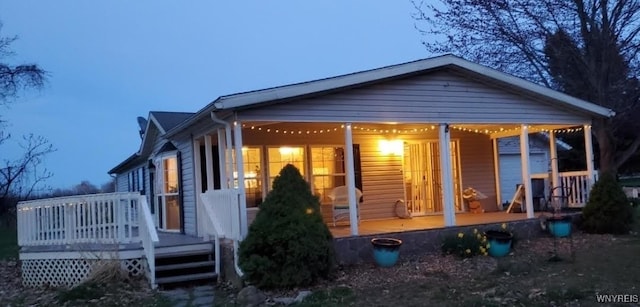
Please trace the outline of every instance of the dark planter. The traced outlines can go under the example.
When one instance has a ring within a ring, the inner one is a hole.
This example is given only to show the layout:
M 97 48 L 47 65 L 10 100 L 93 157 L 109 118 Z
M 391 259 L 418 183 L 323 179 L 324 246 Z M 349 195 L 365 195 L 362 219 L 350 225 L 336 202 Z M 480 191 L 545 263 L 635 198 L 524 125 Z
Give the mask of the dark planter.
M 547 223 L 549 231 L 554 237 L 567 237 L 571 234 L 572 224 L 572 220 L 571 216 L 552 216 L 547 219 Z
M 398 239 L 392 238 L 373 238 L 371 242 L 373 246 L 373 253 L 374 259 L 377 265 L 381 267 L 390 267 L 394 265 L 397 261 L 399 257 L 399 251 L 402 241 Z
M 488 253 L 493 257 L 502 257 L 508 254 L 510 250 L 512 244 L 513 234 L 509 232 L 497 230 L 489 230 L 485 232 L 485 235 L 489 244 Z

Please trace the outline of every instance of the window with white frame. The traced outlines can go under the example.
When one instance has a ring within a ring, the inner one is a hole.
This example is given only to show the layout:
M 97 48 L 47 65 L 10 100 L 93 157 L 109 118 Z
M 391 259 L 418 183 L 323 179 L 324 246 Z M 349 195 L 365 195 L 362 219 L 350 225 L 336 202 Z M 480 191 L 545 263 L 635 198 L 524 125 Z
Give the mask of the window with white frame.
M 344 146 L 311 146 L 310 149 L 311 154 L 312 192 L 319 197 L 322 203 L 330 203 L 329 194 L 335 187 L 346 185 L 345 155 Z

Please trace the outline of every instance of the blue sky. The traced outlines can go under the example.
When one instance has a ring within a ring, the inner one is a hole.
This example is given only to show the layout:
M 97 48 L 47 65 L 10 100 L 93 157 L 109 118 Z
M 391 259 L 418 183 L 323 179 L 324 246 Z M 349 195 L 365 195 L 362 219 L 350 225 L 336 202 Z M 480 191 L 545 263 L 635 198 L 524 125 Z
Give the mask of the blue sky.
M 149 111 L 181 111 L 194 112 L 221 95 L 305 81 L 421 59 L 430 56 L 421 44 L 422 37 L 414 28 L 413 7 L 410 1 L 335 0 L 321 1 L 181 1 L 119 0 L 69 1 L 3 0 L 0 4 L 0 20 L 4 24 L 1 34 L 19 36 L 12 49 L 18 54 L 8 60 L 13 64 L 35 62 L 51 73 L 45 89 L 25 93 L 9 108 L 0 111 L 15 139 L 30 132 L 46 137 L 57 149 L 44 163 L 55 175 L 48 183 L 52 187 L 70 187 L 86 179 L 97 185 L 109 181 L 107 171 L 137 150 L 140 142 L 136 116 L 147 116 Z M 1 159 L 17 157 L 20 152 L 16 145 L 2 146 Z

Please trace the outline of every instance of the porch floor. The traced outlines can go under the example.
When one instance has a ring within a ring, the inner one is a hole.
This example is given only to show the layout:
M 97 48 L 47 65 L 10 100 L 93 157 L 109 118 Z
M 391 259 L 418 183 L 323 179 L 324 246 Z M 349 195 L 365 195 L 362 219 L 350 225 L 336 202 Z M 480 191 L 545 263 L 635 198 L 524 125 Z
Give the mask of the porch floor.
M 430 215 L 428 216 L 414 217 L 410 219 L 399 219 L 401 218 L 369 221 L 361 221 L 358 228 L 359 235 L 371 235 L 387 233 L 403 232 L 419 230 L 442 228 L 444 227 L 444 219 L 443 215 Z M 465 226 L 514 221 L 527 219 L 526 213 L 507 213 L 503 211 L 501 212 L 488 212 L 479 214 L 471 213 L 460 213 L 456 214 L 456 226 Z M 329 225 L 329 228 L 335 238 L 350 237 L 350 225 L 337 223 L 339 224 L 336 226 Z M 540 213 L 536 211 L 535 218 L 539 217 Z

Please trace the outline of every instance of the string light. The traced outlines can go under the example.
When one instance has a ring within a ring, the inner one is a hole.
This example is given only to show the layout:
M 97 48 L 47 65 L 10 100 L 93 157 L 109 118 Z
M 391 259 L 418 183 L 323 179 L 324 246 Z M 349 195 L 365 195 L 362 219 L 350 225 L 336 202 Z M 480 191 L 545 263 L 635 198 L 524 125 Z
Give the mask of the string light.
M 308 135 L 315 134 L 324 134 L 344 130 L 345 126 L 333 127 L 318 130 L 298 129 L 284 130 L 251 126 L 247 127 L 244 123 L 242 128 L 257 131 L 261 131 L 269 133 L 278 133 L 295 135 L 296 134 L 300 135 L 304 134 Z M 423 133 L 436 130 L 437 126 L 433 125 L 417 128 L 412 128 L 404 129 L 394 128 L 390 129 L 370 128 L 359 126 L 352 126 L 352 129 L 364 132 L 386 134 L 400 134 Z M 450 125 L 452 129 L 464 132 L 468 132 L 488 135 L 492 135 L 496 133 L 506 134 L 521 131 L 521 126 L 509 127 L 500 127 L 492 129 L 484 128 L 471 128 L 464 126 L 460 126 Z M 583 131 L 584 127 L 578 127 L 558 129 L 539 128 L 534 126 L 526 126 L 529 132 L 533 132 L 574 133 Z

